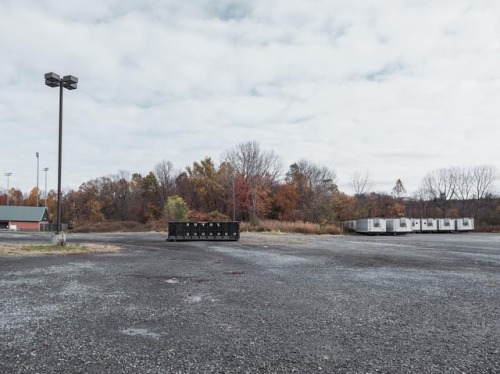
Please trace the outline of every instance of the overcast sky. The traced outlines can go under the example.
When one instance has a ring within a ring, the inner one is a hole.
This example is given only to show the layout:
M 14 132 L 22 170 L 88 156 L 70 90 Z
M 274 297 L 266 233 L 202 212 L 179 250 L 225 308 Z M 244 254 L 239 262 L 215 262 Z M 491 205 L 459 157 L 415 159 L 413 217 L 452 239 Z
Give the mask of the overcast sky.
M 171 161 L 178 170 L 209 156 L 218 163 L 223 152 L 243 142 L 256 140 L 264 150 L 272 150 L 281 157 L 285 168 L 302 158 L 337 171 L 340 190 L 351 193 L 348 182 L 355 171 L 370 170 L 376 191 L 390 192 L 399 177 L 411 195 L 426 173 L 439 168 L 490 164 L 500 169 L 500 4 L 499 0 L 387 1 L 283 0 L 273 1 L 189 0 L 96 1 L 24 0 L 0 0 L 0 190 L 6 188 L 5 172 L 12 172 L 9 185 L 27 192 L 36 185 L 37 167 L 36 152 L 40 153 L 40 189 L 44 189 L 44 167 L 48 167 L 48 189 L 57 189 L 58 89 L 44 86 L 44 74 L 48 72 L 79 77 L 78 90 L 64 90 L 63 187 L 77 189 L 83 182 L 123 170 L 146 174 L 161 160 Z

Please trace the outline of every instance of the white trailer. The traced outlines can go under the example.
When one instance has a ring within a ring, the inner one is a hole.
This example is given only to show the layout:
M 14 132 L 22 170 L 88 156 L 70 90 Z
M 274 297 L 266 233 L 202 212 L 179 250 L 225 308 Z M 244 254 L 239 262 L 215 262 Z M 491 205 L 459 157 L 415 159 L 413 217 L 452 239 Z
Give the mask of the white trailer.
M 421 232 L 437 232 L 437 220 L 432 218 L 425 218 L 421 219 Z
M 438 232 L 453 232 L 455 229 L 455 220 L 450 218 L 440 218 L 442 219 L 437 219 L 437 224 Z
M 417 218 L 412 218 L 411 221 L 411 227 L 413 232 L 420 232 L 421 230 L 421 219 Z
M 406 234 L 412 232 L 412 228 L 411 221 L 409 218 L 390 218 L 386 219 L 386 231 L 387 233 L 391 233 L 395 235 L 398 234 Z
M 361 219 L 356 219 L 356 232 L 368 234 L 378 234 L 386 232 L 386 223 L 385 219 L 381 218 L 365 218 Z
M 356 231 L 356 220 L 347 220 L 342 222 L 343 227 L 350 231 Z
M 459 232 L 473 231 L 474 229 L 474 218 L 457 218 L 455 221 L 455 230 Z

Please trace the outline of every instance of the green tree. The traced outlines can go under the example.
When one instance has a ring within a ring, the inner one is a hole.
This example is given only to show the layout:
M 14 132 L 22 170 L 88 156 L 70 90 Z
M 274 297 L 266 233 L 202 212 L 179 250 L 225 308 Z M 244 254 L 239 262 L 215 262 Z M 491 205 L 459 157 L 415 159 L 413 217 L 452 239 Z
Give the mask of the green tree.
M 192 208 L 203 212 L 207 212 L 222 209 L 226 200 L 224 186 L 220 183 L 221 181 L 216 167 L 210 157 L 207 157 L 199 163 L 198 162 L 194 162 L 192 167 L 187 167 L 186 170 L 188 178 L 195 198 L 191 205 Z
M 159 193 L 159 184 L 157 179 L 154 173 L 151 172 L 142 179 L 142 193 L 144 200 L 145 205 L 145 209 L 144 214 L 147 220 L 156 219 L 160 218 L 161 214 L 161 209 L 160 204 L 158 200 Z
M 333 217 L 331 204 L 333 196 L 338 192 L 338 188 L 335 182 L 336 176 L 334 171 L 324 166 L 319 166 L 307 160 L 303 159 L 298 162 L 290 165 L 290 169 L 286 176 L 286 182 L 295 189 L 296 197 L 296 206 L 297 206 L 295 219 L 319 223 L 331 221 Z
M 182 197 L 176 195 L 168 197 L 164 210 L 164 217 L 169 221 L 184 221 L 188 220 L 189 214 L 189 208 L 187 204 Z

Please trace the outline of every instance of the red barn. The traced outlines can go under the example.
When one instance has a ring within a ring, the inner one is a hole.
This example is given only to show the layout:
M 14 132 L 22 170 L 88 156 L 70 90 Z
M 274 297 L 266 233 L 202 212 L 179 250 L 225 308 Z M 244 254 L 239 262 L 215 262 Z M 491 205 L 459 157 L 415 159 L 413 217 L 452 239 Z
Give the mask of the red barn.
M 15 227 L 19 230 L 28 231 L 40 231 L 41 224 L 48 224 L 48 213 L 47 208 L 43 207 L 10 206 L 0 206 L 0 229 L 7 229 Z

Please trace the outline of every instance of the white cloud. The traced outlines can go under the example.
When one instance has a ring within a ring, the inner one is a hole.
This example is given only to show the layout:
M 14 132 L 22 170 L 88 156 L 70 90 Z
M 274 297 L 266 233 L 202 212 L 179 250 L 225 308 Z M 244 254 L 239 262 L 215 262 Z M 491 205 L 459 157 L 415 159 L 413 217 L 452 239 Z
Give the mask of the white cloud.
M 147 174 L 161 159 L 171 160 L 178 169 L 207 156 L 217 159 L 222 152 L 243 141 L 256 140 L 282 157 L 286 166 L 303 158 L 337 169 L 340 186 L 345 189 L 354 170 L 371 170 L 376 190 L 389 192 L 399 177 L 410 192 L 415 190 L 424 174 L 435 168 L 489 163 L 499 168 L 500 152 L 497 147 L 500 88 L 498 69 L 500 61 L 500 25 L 497 21 L 500 5 L 494 1 L 397 2 L 267 1 L 141 1 L 106 1 L 98 3 L 47 1 L 5 1 L 0 4 L 0 49 L 3 59 L 0 68 L 0 172 L 12 171 L 11 184 L 27 191 L 36 184 L 36 152 L 40 152 L 41 167 L 49 166 L 49 188 L 56 188 L 57 152 L 57 90 L 43 86 L 43 74 L 49 71 L 80 77 L 78 91 L 64 91 L 64 128 L 63 185 L 76 188 L 85 181 L 122 170 Z

